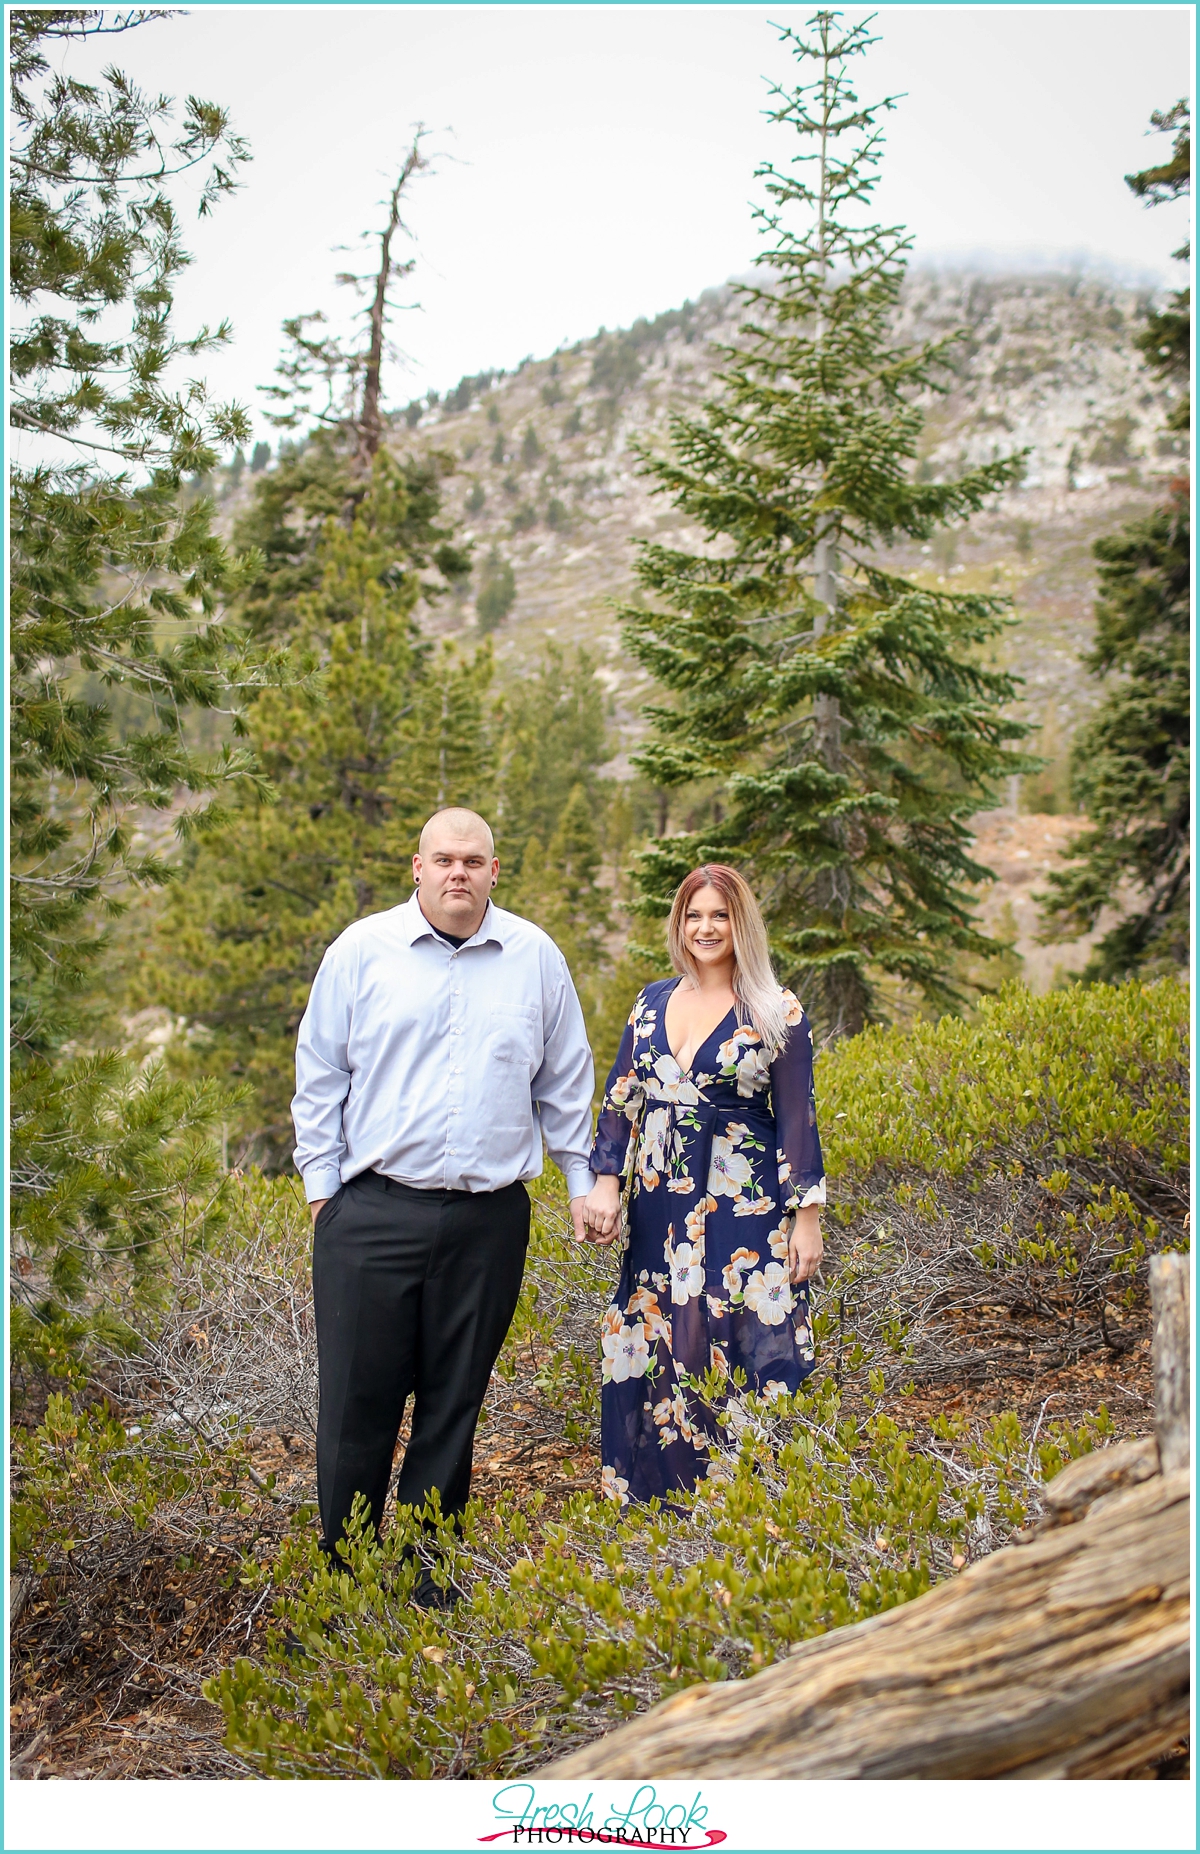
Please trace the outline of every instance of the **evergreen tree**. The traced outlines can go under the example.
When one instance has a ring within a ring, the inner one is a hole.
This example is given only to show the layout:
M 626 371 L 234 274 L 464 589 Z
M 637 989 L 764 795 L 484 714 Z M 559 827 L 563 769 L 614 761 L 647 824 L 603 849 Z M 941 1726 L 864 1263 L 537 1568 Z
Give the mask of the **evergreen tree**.
M 880 106 L 858 107 L 848 69 L 871 42 L 864 24 L 840 29 L 836 13 L 816 13 L 809 41 L 788 30 L 781 37 L 814 80 L 774 91 L 772 117 L 808 144 L 785 169 L 761 167 L 770 203 L 757 211 L 772 285 L 743 287 L 747 316 L 735 345 L 724 349 L 723 393 L 697 417 L 672 420 L 673 457 L 644 457 L 644 466 L 709 544 L 700 553 L 644 543 L 637 573 L 652 603 L 624 610 L 628 647 L 673 699 L 648 710 L 654 734 L 637 761 L 661 787 L 693 787 L 712 804 L 707 824 L 657 842 L 643 862 L 642 909 L 661 914 L 680 875 L 706 857 L 737 862 L 759 888 L 782 975 L 799 986 L 825 1032 L 853 1034 L 876 1012 L 879 974 L 891 975 L 943 1008 L 959 1000 L 951 965 L 960 954 L 994 950 L 974 925 L 967 886 L 987 875 L 970 857 L 967 819 L 1005 775 L 1030 764 L 1010 746 L 1027 731 L 1004 714 L 1015 683 L 985 666 L 984 650 L 1004 624 L 1002 600 L 925 590 L 886 569 L 877 551 L 900 538 L 923 540 L 1019 477 L 1020 459 L 1000 460 L 953 482 L 919 482 L 913 468 L 922 418 L 913 396 L 938 380 L 946 343 L 899 348 L 889 333 L 910 243 L 900 230 L 862 222 L 881 152 Z
M 324 528 L 331 517 L 351 527 L 356 506 L 373 484 L 372 464 L 381 447 L 386 419 L 381 407 L 382 373 L 394 284 L 412 273 L 414 259 L 398 260 L 394 240 L 404 228 L 400 211 L 407 188 L 431 165 L 421 148 L 425 132 L 418 129 L 390 195 L 369 271 L 340 274 L 337 281 L 367 295 L 362 339 L 345 342 L 325 332 L 326 318 L 320 311 L 284 321 L 285 349 L 266 394 L 276 404 L 269 420 L 282 431 L 307 433 L 302 441 L 283 439 L 275 469 L 260 478 L 251 507 L 235 527 L 235 543 L 260 562 L 241 597 L 238 611 L 259 637 L 288 639 L 295 631 L 299 597 L 314 591 L 324 576 Z M 433 568 L 441 578 L 423 581 L 421 591 L 431 601 L 470 572 L 470 551 L 454 544 L 451 530 L 440 525 L 441 485 L 455 463 L 443 452 L 398 464 L 405 478 L 404 493 L 390 498 L 396 573 Z M 384 544 L 378 508 L 371 529 Z
M 1074 840 L 1069 867 L 1051 874 L 1049 891 L 1042 898 L 1049 939 L 1069 938 L 1093 930 L 1105 906 L 1120 905 L 1122 884 L 1136 888 L 1137 900 L 1099 943 L 1085 970 L 1085 979 L 1111 982 L 1131 975 L 1186 967 L 1189 957 L 1190 877 L 1190 529 L 1188 484 L 1177 480 L 1167 503 L 1093 546 L 1099 565 L 1095 645 L 1085 661 L 1094 674 L 1120 676 L 1076 741 L 1072 756 L 1072 796 L 1089 817 L 1089 827 Z M 1171 430 L 1189 429 L 1190 310 L 1187 290 L 1176 293 L 1166 311 L 1151 314 L 1141 344 L 1153 371 L 1183 388 L 1167 421 Z M 1188 192 L 1190 181 L 1190 129 L 1186 104 L 1151 117 L 1154 128 L 1177 131 L 1170 161 L 1125 179 L 1133 191 L 1151 204 Z
M 519 876 L 506 892 L 504 905 L 539 925 L 552 937 L 567 960 L 590 1027 L 602 997 L 608 959 L 604 936 L 612 927 L 609 892 L 599 883 L 601 852 L 594 805 L 582 781 L 572 788 L 547 841 L 533 834 L 524 846 Z
M 355 463 L 355 433 L 337 434 L 317 429 L 308 440 L 280 457 L 274 469 L 259 476 L 251 505 L 234 526 L 234 542 L 251 557 L 238 602 L 238 613 L 254 635 L 268 641 L 286 641 L 296 635 L 300 598 L 317 590 L 324 572 L 323 550 L 328 520 L 352 522 L 355 507 L 370 480 Z M 442 522 L 442 486 L 453 462 L 442 453 L 392 461 L 404 480 L 404 493 L 389 500 L 389 518 L 397 523 L 386 543 L 392 547 L 394 572 L 427 575 L 420 583 L 421 594 L 431 603 L 470 572 L 470 551 L 455 544 L 451 530 Z
M 1182 386 L 1182 392 L 1167 421 L 1168 429 L 1186 433 L 1190 427 L 1190 289 L 1175 292 L 1162 310 L 1151 310 L 1136 341 L 1152 370 L 1161 378 Z M 1190 106 L 1182 98 L 1169 111 L 1152 113 L 1151 127 L 1162 132 L 1176 131 L 1171 154 L 1167 161 L 1126 177 L 1126 183 L 1137 197 L 1152 205 L 1190 193 Z M 1185 264 L 1190 258 L 1190 240 L 1172 255 Z
M 131 883 L 160 883 L 169 872 L 163 857 L 134 853 L 130 810 L 173 808 L 181 790 L 197 795 L 259 779 L 252 752 L 239 745 L 204 755 L 188 745 L 187 723 L 197 707 L 236 712 L 280 668 L 251 648 L 226 613 L 236 566 L 212 531 L 209 500 L 185 494 L 185 477 L 206 477 L 224 452 L 250 435 L 243 411 L 208 403 L 201 383 L 175 384 L 181 367 L 230 337 L 227 325 L 182 339 L 172 325 L 174 287 L 187 262 L 172 187 L 186 173 L 204 214 L 233 189 L 248 152 L 217 105 L 190 98 L 178 124 L 169 98 L 147 97 L 117 68 L 88 85 L 66 73 L 73 44 L 134 29 L 155 14 L 23 9 L 12 12 L 11 292 L 24 317 L 11 338 L 11 420 L 19 436 L 11 470 L 11 697 L 12 1197 L 16 1349 L 49 1360 L 103 1312 L 82 1303 L 100 1268 L 130 1266 L 147 1282 L 162 1233 L 203 1236 L 221 1210 L 216 1162 L 202 1134 L 221 1106 L 214 1088 L 182 1089 L 95 1042 L 103 919 L 122 908 Z M 185 806 L 175 827 L 185 833 L 196 814 Z
M 595 676 L 595 659 L 582 649 L 569 658 L 558 645 L 548 641 L 543 655 L 506 691 L 502 756 L 495 826 L 502 865 L 500 899 L 508 906 L 506 884 L 522 875 L 527 844 L 536 838 L 544 850 L 553 839 L 577 789 L 595 818 L 604 818 L 613 788 L 611 782 L 600 777 L 600 769 L 612 756 L 605 723 L 602 687 Z
M 496 628 L 512 609 L 516 595 L 515 575 L 511 564 L 493 545 L 485 559 L 475 600 L 476 617 L 481 630 L 490 631 Z
M 662 959 L 619 951 L 628 904 L 626 876 L 631 851 L 642 835 L 628 785 L 603 775 L 613 753 L 595 661 L 585 649 L 570 656 L 550 642 L 542 659 L 506 690 L 499 784 L 495 818 L 500 867 L 499 903 L 541 924 L 564 950 L 582 1003 L 600 1087 L 615 1056 L 633 998 L 647 978 L 662 974 Z
M 176 1067 L 230 1076 L 254 1090 L 236 1129 L 267 1165 L 286 1163 L 295 1035 L 313 977 L 327 945 L 354 919 L 405 900 L 412 890 L 411 859 L 424 819 L 441 804 L 460 803 L 487 811 L 491 802 L 489 653 L 483 649 L 472 660 L 434 651 L 414 620 L 421 583 L 417 573 L 396 571 L 396 538 L 408 521 L 406 471 L 381 450 L 348 529 L 337 517 L 327 519 L 316 551 L 319 585 L 295 599 L 296 648 L 321 663 L 316 683 L 260 697 L 247 722 L 249 734 L 273 783 L 274 803 L 249 804 L 198 837 L 185 872 L 141 950 L 140 1001 L 163 1005 L 188 1024 L 187 1041 L 172 1048 Z
M 245 724 L 274 788 L 270 806 L 249 802 L 199 834 L 179 887 L 146 937 L 135 987 L 139 1000 L 164 1006 L 189 1027 L 169 1048 L 176 1070 L 230 1076 L 248 1088 L 248 1104 L 232 1128 L 244 1148 L 270 1167 L 288 1162 L 295 1034 L 314 974 L 327 945 L 355 918 L 395 905 L 411 892 L 411 858 L 423 820 L 442 803 L 487 806 L 491 789 L 491 653 L 436 655 L 417 624 L 417 604 L 433 601 L 470 570 L 470 557 L 441 522 L 441 485 L 453 462 L 446 455 L 399 459 L 382 443 L 381 378 L 383 331 L 393 280 L 412 270 L 393 256 L 403 188 L 423 167 L 418 134 L 390 197 L 374 274 L 365 279 L 369 304 L 365 345 L 348 347 L 321 332 L 317 316 L 288 321 L 273 420 L 286 431 L 316 420 L 303 441 L 283 441 L 275 468 L 259 477 L 252 506 L 235 531 L 240 546 L 255 549 L 256 564 L 239 606 L 256 635 L 286 641 L 296 662 L 317 672 L 303 685 L 258 699 Z

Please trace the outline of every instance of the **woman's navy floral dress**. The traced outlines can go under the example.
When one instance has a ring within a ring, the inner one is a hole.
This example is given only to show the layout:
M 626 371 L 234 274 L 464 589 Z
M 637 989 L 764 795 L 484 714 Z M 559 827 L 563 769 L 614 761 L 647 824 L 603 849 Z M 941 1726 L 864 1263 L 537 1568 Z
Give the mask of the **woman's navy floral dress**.
M 793 1393 L 815 1367 L 807 1286 L 790 1284 L 787 1247 L 795 1209 L 826 1200 L 815 1108 L 811 1032 L 801 1006 L 789 991 L 782 991 L 789 1031 L 785 1047 L 768 1067 L 757 1030 L 739 1024 L 734 1011 L 704 1040 L 686 1074 L 671 1054 L 665 1031 L 665 1007 L 678 978 L 651 983 L 638 995 L 607 1085 L 591 1159 L 594 1174 L 630 1175 L 627 1247 L 616 1294 L 603 1319 L 602 1490 L 622 1504 L 690 1488 L 709 1470 L 708 1445 L 717 1433 L 710 1410 L 692 1388 L 713 1367 L 726 1377 L 739 1365 L 759 1394 Z

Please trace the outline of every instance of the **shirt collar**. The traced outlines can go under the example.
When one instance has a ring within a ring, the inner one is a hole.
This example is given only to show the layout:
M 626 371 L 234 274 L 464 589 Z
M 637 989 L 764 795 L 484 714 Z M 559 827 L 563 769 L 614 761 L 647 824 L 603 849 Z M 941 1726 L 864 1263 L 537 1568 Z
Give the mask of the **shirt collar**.
M 423 937 L 441 940 L 440 936 L 427 920 L 420 907 L 416 891 L 403 906 L 401 912 L 405 916 L 404 925 L 409 945 Z M 464 942 L 464 947 L 477 945 L 492 941 L 503 948 L 504 936 L 500 914 L 489 898 L 483 920 L 476 934 Z

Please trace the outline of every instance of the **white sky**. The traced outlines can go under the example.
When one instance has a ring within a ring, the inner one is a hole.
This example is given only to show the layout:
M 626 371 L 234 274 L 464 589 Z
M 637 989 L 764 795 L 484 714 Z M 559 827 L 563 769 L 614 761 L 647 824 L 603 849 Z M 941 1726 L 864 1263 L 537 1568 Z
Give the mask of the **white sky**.
M 332 279 L 348 258 L 335 250 L 372 226 L 418 119 L 444 157 L 438 175 L 422 178 L 409 211 L 418 264 L 410 289 L 422 310 L 399 318 L 393 334 L 412 362 L 383 381 L 390 405 L 458 379 L 660 311 L 749 268 L 757 249 L 749 208 L 759 160 L 785 160 L 796 138 L 765 123 L 766 76 L 789 81 L 792 63 L 768 21 L 802 26 L 812 8 L 743 6 L 205 6 L 105 43 L 104 52 L 146 88 L 207 97 L 226 105 L 254 151 L 243 191 L 187 231 L 196 262 L 179 289 L 177 328 L 232 317 L 236 345 L 203 367 L 213 390 L 253 406 L 278 357 L 283 317 L 318 308 L 344 316 L 352 304 Z M 1145 136 L 1150 112 L 1191 91 L 1190 6 L 904 6 L 876 7 L 878 43 L 860 64 L 859 98 L 908 93 L 887 121 L 888 149 L 877 199 L 879 217 L 906 223 L 916 236 L 916 255 L 988 251 L 1092 254 L 1135 272 L 1170 276 L 1169 253 L 1187 236 L 1184 204 L 1148 209 L 1132 198 L 1121 176 L 1166 155 L 1168 138 Z M 67 68 L 86 74 L 76 50 Z

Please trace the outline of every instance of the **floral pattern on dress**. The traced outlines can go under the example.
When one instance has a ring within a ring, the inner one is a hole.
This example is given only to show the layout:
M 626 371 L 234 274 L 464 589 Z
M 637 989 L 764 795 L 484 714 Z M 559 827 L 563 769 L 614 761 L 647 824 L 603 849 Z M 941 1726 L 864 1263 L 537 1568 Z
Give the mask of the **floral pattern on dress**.
M 676 978 L 649 985 L 638 995 L 605 1090 L 591 1162 L 594 1173 L 625 1176 L 629 1186 L 622 1217 L 626 1246 L 618 1289 L 602 1323 L 602 1491 L 622 1505 L 692 1487 L 709 1472 L 715 1417 L 695 1388 L 711 1372 L 724 1380 L 740 1367 L 751 1389 L 776 1397 L 795 1391 L 815 1366 L 808 1286 L 791 1282 L 787 1250 L 796 1208 L 826 1200 L 813 1088 L 811 1031 L 799 1002 L 785 989 L 782 995 L 789 1035 L 783 1049 L 769 1062 L 757 1032 L 730 1013 L 698 1048 L 690 1071 L 683 1072 L 667 1045 L 664 1011 Z

